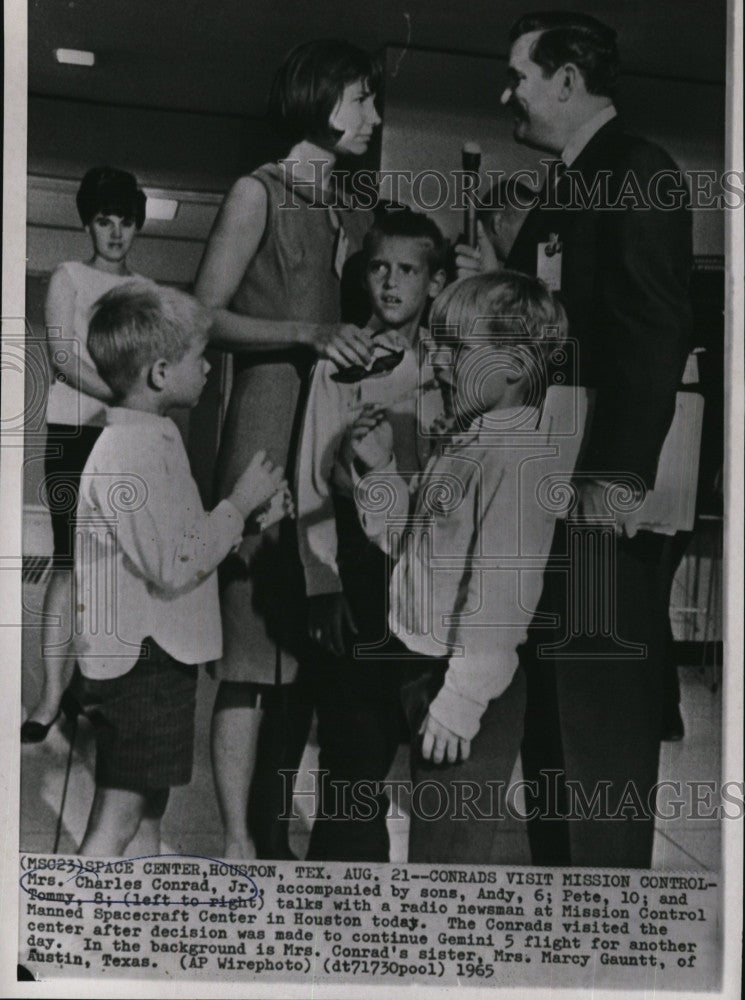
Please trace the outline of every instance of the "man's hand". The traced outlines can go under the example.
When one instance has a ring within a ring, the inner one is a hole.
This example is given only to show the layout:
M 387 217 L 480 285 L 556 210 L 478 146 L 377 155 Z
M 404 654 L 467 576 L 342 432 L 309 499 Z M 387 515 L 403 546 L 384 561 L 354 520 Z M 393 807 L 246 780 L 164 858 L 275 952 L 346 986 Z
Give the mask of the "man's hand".
M 455 262 L 457 273 L 457 278 L 470 277 L 485 272 L 499 270 L 502 266 L 497 257 L 493 246 L 481 222 L 477 221 L 477 247 L 473 248 L 467 244 L 458 243 L 455 247 Z
M 308 337 L 308 343 L 316 352 L 318 356 L 332 361 L 340 368 L 345 368 L 353 365 L 367 367 L 372 359 L 372 340 L 370 331 L 351 324 L 340 324 L 336 325 L 320 325 L 312 327 Z
M 356 636 L 357 630 L 349 606 L 343 594 L 339 592 L 311 596 L 308 601 L 308 631 L 311 638 L 322 646 L 326 651 L 341 657 L 346 651 L 345 631 L 347 630 Z
M 448 729 L 427 713 L 419 732 L 422 737 L 422 755 L 425 760 L 432 760 L 434 764 L 439 764 L 446 760 L 450 763 L 455 763 L 459 760 L 464 761 L 470 756 L 470 740 L 463 739 Z

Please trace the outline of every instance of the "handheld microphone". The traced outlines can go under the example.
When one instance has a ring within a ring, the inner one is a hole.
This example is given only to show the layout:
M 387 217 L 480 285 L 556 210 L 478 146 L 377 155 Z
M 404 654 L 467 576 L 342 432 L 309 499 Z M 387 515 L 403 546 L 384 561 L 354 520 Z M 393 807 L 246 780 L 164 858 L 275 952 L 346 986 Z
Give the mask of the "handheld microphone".
M 462 146 L 462 167 L 464 172 L 475 175 L 476 181 L 472 192 L 466 193 L 467 203 L 464 213 L 464 231 L 466 243 L 470 246 L 475 248 L 477 244 L 476 211 L 476 204 L 475 191 L 478 186 L 478 174 L 481 162 L 481 148 L 477 143 L 468 141 Z

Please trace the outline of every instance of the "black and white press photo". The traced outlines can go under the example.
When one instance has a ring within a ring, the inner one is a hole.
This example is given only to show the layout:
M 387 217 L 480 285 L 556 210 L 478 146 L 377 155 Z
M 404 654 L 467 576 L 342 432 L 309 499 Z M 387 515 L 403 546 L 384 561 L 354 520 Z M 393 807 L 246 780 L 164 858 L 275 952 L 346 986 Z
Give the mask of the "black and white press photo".
M 742 3 L 498 0 L 352 2 L 17 0 L 6 5 L 2 353 L 3 744 L 7 801 L 3 861 L 3 982 L 9 995 L 98 995 L 265 996 L 464 992 L 739 996 L 742 875 L 742 318 L 743 312 Z

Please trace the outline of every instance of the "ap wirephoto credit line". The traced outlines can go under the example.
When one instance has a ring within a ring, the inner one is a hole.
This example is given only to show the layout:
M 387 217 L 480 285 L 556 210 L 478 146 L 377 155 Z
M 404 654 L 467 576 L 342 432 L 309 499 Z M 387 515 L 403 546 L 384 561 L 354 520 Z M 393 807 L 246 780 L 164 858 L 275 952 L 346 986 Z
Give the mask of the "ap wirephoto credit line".
M 742 830 L 745 808 L 742 751 L 743 228 L 741 2 L 665 4 L 482 2 L 291 3 L 16 0 L 6 6 L 2 341 L 2 637 L 6 679 L 0 714 L 5 800 L 0 967 L 7 996 L 270 996 L 468 995 L 738 996 L 741 972 Z

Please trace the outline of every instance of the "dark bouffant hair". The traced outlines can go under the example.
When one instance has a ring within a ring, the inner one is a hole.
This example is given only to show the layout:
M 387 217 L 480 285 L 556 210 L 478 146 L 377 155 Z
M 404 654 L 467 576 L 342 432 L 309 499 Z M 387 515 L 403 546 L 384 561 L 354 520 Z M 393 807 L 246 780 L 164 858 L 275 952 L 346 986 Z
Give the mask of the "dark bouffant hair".
M 85 174 L 76 196 L 76 202 L 79 215 L 84 226 L 88 226 L 96 215 L 100 214 L 134 218 L 136 229 L 140 230 L 145 220 L 146 206 L 146 197 L 143 191 L 139 189 L 135 176 L 127 171 L 109 167 L 94 167 Z

